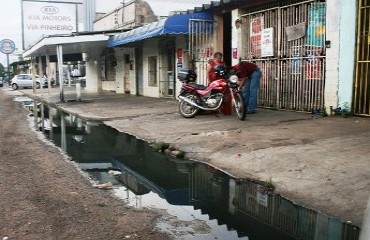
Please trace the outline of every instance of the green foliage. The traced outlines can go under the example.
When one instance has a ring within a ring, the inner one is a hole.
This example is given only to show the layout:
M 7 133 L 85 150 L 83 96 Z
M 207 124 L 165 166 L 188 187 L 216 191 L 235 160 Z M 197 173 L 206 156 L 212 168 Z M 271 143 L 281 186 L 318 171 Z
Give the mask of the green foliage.
M 167 149 L 169 148 L 169 144 L 167 143 L 161 142 L 157 142 L 152 146 L 157 150 L 163 152 Z
M 0 76 L 3 77 L 5 76 L 4 67 L 0 62 Z
M 349 112 L 350 110 L 349 103 L 348 102 L 344 102 L 343 106 L 342 111 Z
M 262 187 L 265 192 L 273 192 L 275 189 L 275 187 L 272 182 L 271 177 L 269 181 L 262 181 L 261 184 Z
M 351 114 L 350 107 L 348 102 L 344 102 L 343 105 L 341 112 L 342 117 L 347 117 Z

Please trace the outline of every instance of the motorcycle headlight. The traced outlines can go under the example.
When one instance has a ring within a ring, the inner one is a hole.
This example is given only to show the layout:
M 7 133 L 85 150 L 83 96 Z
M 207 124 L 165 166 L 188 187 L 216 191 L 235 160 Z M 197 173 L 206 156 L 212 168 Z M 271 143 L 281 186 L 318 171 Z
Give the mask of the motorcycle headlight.
M 231 75 L 229 78 L 230 83 L 235 84 L 237 83 L 239 79 L 237 75 Z

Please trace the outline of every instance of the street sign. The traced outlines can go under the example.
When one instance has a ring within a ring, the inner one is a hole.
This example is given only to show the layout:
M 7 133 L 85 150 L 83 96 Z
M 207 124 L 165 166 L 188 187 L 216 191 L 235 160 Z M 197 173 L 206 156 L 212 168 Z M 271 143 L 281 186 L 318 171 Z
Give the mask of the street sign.
M 15 48 L 15 44 L 12 40 L 8 39 L 4 39 L 0 41 L 0 51 L 5 54 L 10 54 L 14 52 Z

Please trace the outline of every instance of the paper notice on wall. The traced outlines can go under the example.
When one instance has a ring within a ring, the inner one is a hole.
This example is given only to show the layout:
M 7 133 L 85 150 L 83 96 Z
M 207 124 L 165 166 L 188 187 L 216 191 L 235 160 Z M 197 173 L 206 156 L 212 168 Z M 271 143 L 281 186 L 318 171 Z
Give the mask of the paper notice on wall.
M 261 186 L 258 187 L 257 196 L 257 200 L 258 204 L 259 204 L 265 207 L 268 207 L 268 195 Z
M 291 41 L 299 39 L 305 36 L 306 28 L 306 22 L 303 22 L 292 26 L 286 27 L 285 28 L 285 32 L 287 37 L 287 41 Z
M 262 30 L 261 43 L 261 56 L 263 57 L 274 56 L 273 47 L 273 28 L 267 28 Z

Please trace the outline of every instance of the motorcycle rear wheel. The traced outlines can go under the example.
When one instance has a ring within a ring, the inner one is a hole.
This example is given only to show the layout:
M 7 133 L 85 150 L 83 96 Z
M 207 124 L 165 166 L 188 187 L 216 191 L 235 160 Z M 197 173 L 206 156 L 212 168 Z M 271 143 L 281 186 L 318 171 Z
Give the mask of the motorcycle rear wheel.
M 234 112 L 237 116 L 239 120 L 244 120 L 246 116 L 246 109 L 244 105 L 243 97 L 242 96 L 239 92 L 234 95 L 235 103 L 233 103 Z
M 181 115 L 185 118 L 192 118 L 198 113 L 199 109 L 184 101 L 180 101 L 179 106 L 179 111 Z M 192 101 L 193 102 L 197 102 L 195 101 L 200 100 L 198 96 L 194 94 L 193 94 L 190 93 L 183 96 L 186 97 Z

